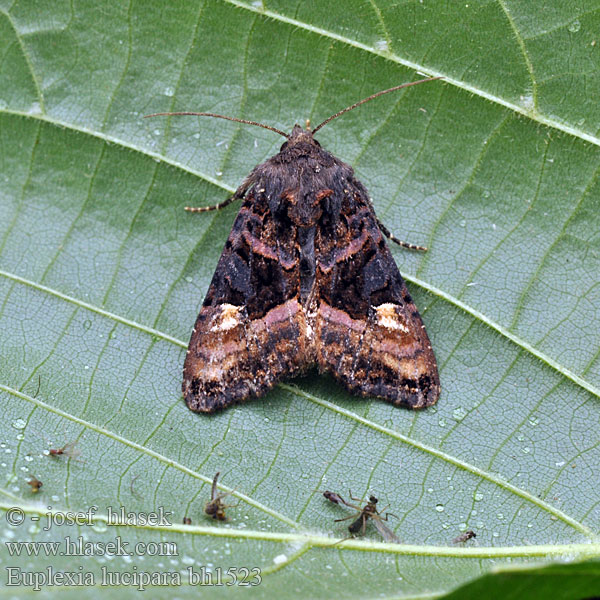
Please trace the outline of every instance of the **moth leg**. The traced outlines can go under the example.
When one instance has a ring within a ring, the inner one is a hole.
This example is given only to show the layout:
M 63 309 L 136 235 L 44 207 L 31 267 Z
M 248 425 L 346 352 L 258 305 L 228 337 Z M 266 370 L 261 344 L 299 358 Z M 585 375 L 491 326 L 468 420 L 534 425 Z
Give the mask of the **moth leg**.
M 185 207 L 185 211 L 196 213 L 213 211 L 214 210 L 219 210 L 227 206 L 233 202 L 242 198 L 236 193 L 231 196 L 222 202 L 212 205 L 204 207 Z
M 429 248 L 402 241 L 395 237 L 377 217 L 377 222 L 378 226 L 382 233 L 392 241 L 399 245 L 408 249 L 422 251 L 427 251 Z

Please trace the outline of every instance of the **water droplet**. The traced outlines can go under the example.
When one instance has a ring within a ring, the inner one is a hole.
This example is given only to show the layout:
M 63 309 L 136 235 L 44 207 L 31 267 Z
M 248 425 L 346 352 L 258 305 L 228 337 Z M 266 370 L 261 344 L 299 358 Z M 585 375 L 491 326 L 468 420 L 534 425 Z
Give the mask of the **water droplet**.
M 185 279 L 186 282 L 191 283 L 192 283 L 193 279 L 191 276 L 186 276 Z
M 441 427 L 445 427 L 446 425 L 446 420 L 444 418 L 440 418 L 438 422 L 439 426 Z
M 581 28 L 581 24 L 579 20 L 574 20 L 568 27 L 568 31 L 572 33 L 577 33 Z
M 524 441 L 525 438 L 524 435 L 520 434 L 517 437 L 518 441 Z
M 39 114 L 42 112 L 40 103 L 38 102 L 33 102 L 30 107 L 28 111 L 27 110 L 28 114 Z
M 435 510 L 438 512 L 443 512 L 445 508 L 443 504 L 440 503 L 435 506 Z
M 465 221 L 464 219 L 459 222 L 460 227 L 465 227 L 466 225 L 466 219 Z
M 462 407 L 457 407 L 453 412 L 453 418 L 457 421 L 462 421 L 465 417 L 467 413 L 466 412 Z
M 29 462 L 33 461 L 33 457 L 29 455 L 28 455 L 26 456 L 25 457 L 25 461 Z
M 534 525 L 532 523 L 528 523 L 527 526 L 529 528 L 530 528 Z
M 488 190 L 484 190 L 483 193 L 483 197 L 485 198 L 489 198 L 491 196 L 491 192 Z
M 100 521 L 96 522 L 92 525 L 92 530 L 93 530 L 99 533 L 103 533 L 103 532 L 107 531 L 107 525 L 105 522 Z
M 388 40 L 377 40 L 374 45 L 376 50 L 383 52 L 388 52 L 389 50 L 389 45 L 387 41 Z
M 539 423 L 539 419 L 536 417 L 530 417 L 529 419 L 529 423 L 533 426 L 537 426 Z
M 520 95 L 520 100 L 522 105 L 525 109 L 530 110 L 534 108 L 534 102 L 533 97 L 530 93 L 525 95 Z
M 529 447 L 524 447 L 522 450 L 523 453 L 525 454 L 529 454 L 531 452 L 531 448 Z
M 484 496 L 482 493 L 478 492 L 476 492 L 473 497 L 475 501 L 479 501 L 483 500 Z
M 585 122 L 585 118 L 582 118 L 577 121 L 577 125 L 580 126 L 584 125 Z
M 40 528 L 39 524 L 34 522 L 28 528 L 28 533 L 32 534 L 36 534 L 40 532 L 41 530 L 41 526 Z
M 16 435 L 16 439 L 20 441 L 22 441 L 24 438 L 24 434 L 22 433 L 20 433 Z
M 502 513 L 498 513 L 497 516 L 498 520 L 503 520 L 504 518 L 504 514 Z
M 277 565 L 283 564 L 283 563 L 287 562 L 287 556 L 284 554 L 279 554 L 273 558 L 273 563 Z
M 21 418 L 18 418 L 12 422 L 12 427 L 16 429 L 21 429 L 25 428 L 26 424 L 25 420 Z
M 564 466 L 566 463 L 566 461 L 560 461 L 555 463 L 555 466 L 560 467 Z
M 432 493 L 434 491 L 433 488 L 429 488 L 427 489 L 428 493 Z
M 175 91 L 173 87 L 169 86 L 167 86 L 164 90 L 164 95 L 170 97 L 171 97 L 174 95 Z
M 494 538 L 498 538 L 500 534 L 497 532 L 493 532 L 492 534 Z

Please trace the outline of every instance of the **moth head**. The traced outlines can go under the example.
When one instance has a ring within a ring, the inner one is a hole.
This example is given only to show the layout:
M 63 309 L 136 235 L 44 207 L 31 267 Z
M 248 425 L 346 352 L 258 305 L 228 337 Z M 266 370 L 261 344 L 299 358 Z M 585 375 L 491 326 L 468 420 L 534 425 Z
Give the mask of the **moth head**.
M 281 146 L 280 151 L 296 146 L 303 145 L 311 145 L 320 147 L 320 143 L 314 139 L 312 131 L 309 129 L 303 129 L 299 124 L 295 124 L 290 135 L 289 136 L 287 141 Z

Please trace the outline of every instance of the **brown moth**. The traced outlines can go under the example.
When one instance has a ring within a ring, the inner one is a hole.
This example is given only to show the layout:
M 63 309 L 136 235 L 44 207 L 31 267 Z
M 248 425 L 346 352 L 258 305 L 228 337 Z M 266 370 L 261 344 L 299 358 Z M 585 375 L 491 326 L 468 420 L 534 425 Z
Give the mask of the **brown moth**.
M 398 406 L 421 408 L 435 404 L 441 391 L 436 361 L 426 330 L 384 238 L 413 249 L 426 249 L 396 240 L 378 219 L 367 191 L 350 166 L 322 148 L 313 135 L 332 119 L 380 95 L 437 78 L 429 78 L 381 91 L 331 116 L 312 130 L 295 125 L 290 135 L 261 123 L 209 113 L 163 113 L 159 114 L 212 116 L 264 127 L 287 138 L 279 153 L 253 169 L 230 198 L 216 206 L 186 210 L 201 212 L 223 207 L 236 200 L 244 200 L 221 256 L 192 333 L 184 365 L 182 391 L 190 410 L 209 413 L 247 399 L 260 397 L 282 380 L 305 373 L 312 366 L 329 373 L 353 395 L 381 398 Z

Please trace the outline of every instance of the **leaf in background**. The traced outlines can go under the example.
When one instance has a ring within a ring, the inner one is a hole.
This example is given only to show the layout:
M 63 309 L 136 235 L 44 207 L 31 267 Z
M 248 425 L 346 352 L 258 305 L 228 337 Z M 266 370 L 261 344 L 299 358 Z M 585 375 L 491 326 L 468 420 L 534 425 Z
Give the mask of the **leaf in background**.
M 4 413 L 0 450 L 4 508 L 23 507 L 28 519 L 21 527 L 2 526 L 2 541 L 84 539 L 94 542 L 175 542 L 177 556 L 11 557 L 3 547 L 1 563 L 29 571 L 82 569 L 100 579 L 103 570 L 185 573 L 187 568 L 260 567 L 263 597 L 407 597 L 441 595 L 501 565 L 599 556 L 600 297 L 598 51 L 599 3 L 547 5 L 543 14 L 528 2 L 402 3 L 242 2 L 211 0 L 202 3 L 4 3 L 0 4 L 0 391 Z M 254 166 L 276 152 L 282 141 L 268 131 L 210 119 L 141 119 L 145 113 L 175 110 L 205 110 L 262 121 L 286 130 L 310 117 L 313 124 L 370 93 L 416 78 L 415 69 L 447 79 L 381 98 L 329 124 L 317 137 L 326 148 L 353 165 L 373 197 L 378 215 L 398 237 L 430 247 L 426 255 L 392 249 L 425 321 L 441 368 L 442 393 L 437 407 L 417 414 L 349 396 L 327 377 L 315 375 L 284 384 L 266 397 L 210 417 L 190 413 L 180 397 L 181 367 L 191 328 L 235 214 L 235 205 L 215 214 L 189 215 L 182 207 L 222 201 Z M 377 494 L 400 519 L 390 523 L 405 545 L 380 545 L 376 532 L 337 547 L 330 545 L 346 533 L 340 510 L 314 490 Z M 202 512 L 214 473 L 242 500 L 223 527 L 204 518 Z M 133 511 L 171 510 L 173 527 L 106 527 L 108 506 Z M 43 528 L 31 520 L 50 505 L 57 511 L 98 509 L 94 526 Z M 76 440 L 84 462 L 44 456 L 43 451 Z M 461 547 L 451 541 L 469 527 L 478 537 Z M 35 496 L 25 481 L 33 474 L 45 484 Z M 198 590 L 183 586 L 175 594 L 189 597 Z M 194 521 L 190 529 L 178 525 L 187 514 Z M 136 587 L 123 587 L 110 593 L 133 594 Z M 80 590 L 91 598 L 105 588 Z

